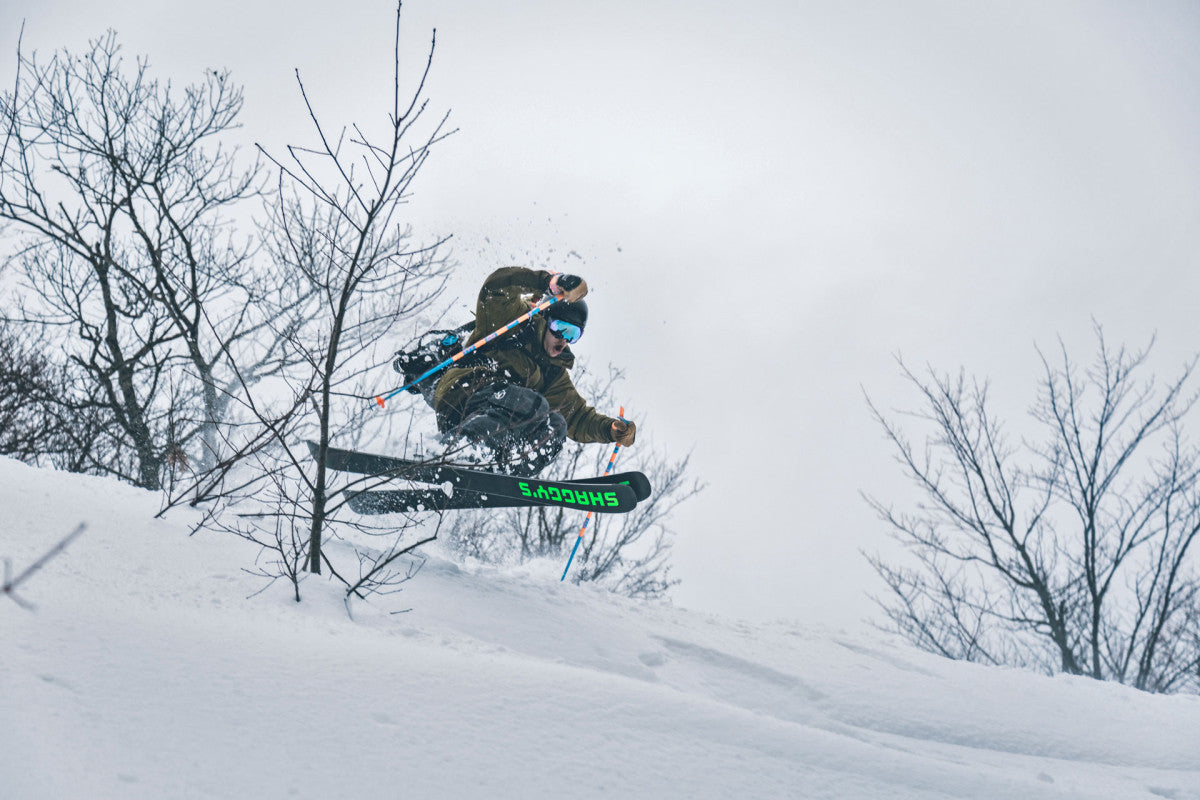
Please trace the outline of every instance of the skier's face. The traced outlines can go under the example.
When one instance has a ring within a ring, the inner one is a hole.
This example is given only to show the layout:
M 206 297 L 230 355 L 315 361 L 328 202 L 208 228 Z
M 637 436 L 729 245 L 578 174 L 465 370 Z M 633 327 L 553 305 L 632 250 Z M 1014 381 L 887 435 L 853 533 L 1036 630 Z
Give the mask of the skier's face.
M 565 340 L 554 335 L 548 326 L 543 335 L 543 346 L 547 354 L 552 358 L 559 356 L 566 349 L 567 345 Z

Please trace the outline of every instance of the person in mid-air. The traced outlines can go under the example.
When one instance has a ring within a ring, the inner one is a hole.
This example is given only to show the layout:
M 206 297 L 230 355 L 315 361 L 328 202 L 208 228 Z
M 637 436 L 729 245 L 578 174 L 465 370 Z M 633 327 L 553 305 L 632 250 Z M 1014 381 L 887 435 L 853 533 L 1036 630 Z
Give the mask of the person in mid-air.
M 472 344 L 530 310 L 550 294 L 561 300 L 445 371 L 434 388 L 432 400 L 440 430 L 448 441 L 463 441 L 484 447 L 502 471 L 525 476 L 536 475 L 559 454 L 567 438 L 584 443 L 612 442 L 628 447 L 635 442 L 636 424 L 601 415 L 579 395 L 568 373 L 576 360 L 569 346 L 579 340 L 587 323 L 586 282 L 579 276 L 507 266 L 490 274 L 478 295 L 474 328 L 467 343 Z

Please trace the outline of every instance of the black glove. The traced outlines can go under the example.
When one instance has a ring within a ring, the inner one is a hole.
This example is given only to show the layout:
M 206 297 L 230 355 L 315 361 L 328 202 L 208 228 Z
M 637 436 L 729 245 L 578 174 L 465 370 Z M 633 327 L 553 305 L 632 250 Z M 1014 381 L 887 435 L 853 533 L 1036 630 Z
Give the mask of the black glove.
M 612 423 L 611 430 L 611 434 L 613 442 L 623 447 L 628 447 L 634 444 L 636 436 L 636 426 L 634 422 L 616 420 Z
M 566 302 L 571 303 L 581 300 L 588 293 L 588 287 L 585 280 L 578 276 L 570 274 L 559 273 L 552 276 L 549 287 L 551 293 Z
M 569 291 L 576 288 L 583 282 L 582 278 L 576 275 L 563 273 L 557 275 L 556 285 L 565 291 Z

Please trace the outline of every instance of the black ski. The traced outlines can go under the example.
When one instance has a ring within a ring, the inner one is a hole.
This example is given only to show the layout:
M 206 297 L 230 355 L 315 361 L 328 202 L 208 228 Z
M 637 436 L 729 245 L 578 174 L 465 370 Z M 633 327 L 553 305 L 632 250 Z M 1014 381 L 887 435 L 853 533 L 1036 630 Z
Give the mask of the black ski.
M 598 481 L 553 481 L 482 471 L 444 464 L 430 464 L 330 447 L 327 453 L 327 465 L 332 469 L 370 475 L 393 477 L 433 484 L 449 484 L 456 489 L 489 496 L 494 495 L 519 500 L 527 500 L 537 504 L 567 507 L 604 513 L 622 513 L 632 510 L 638 502 L 638 491 L 629 484 Z M 318 449 L 316 443 L 308 442 L 310 450 L 316 457 Z M 648 489 L 648 483 L 638 488 Z
M 533 498 L 517 498 L 486 494 L 460 489 L 449 495 L 439 489 L 385 489 L 357 491 L 349 489 L 345 491 L 349 507 L 358 514 L 377 514 L 445 510 L 543 506 L 552 505 Z M 625 484 L 632 488 L 639 502 L 650 496 L 650 484 L 641 472 L 627 472 L 587 479 L 574 479 L 566 483 L 615 484 Z
M 327 454 L 327 466 L 334 470 L 370 475 L 385 475 L 404 478 L 411 481 L 442 484 L 446 480 L 441 474 L 446 467 L 462 471 L 491 473 L 467 465 L 449 464 L 443 465 L 436 462 L 411 460 L 398 457 L 377 455 L 337 448 L 329 447 Z M 642 472 L 628 471 L 614 474 L 563 481 L 569 483 L 615 483 L 628 484 L 633 488 L 638 500 L 645 500 L 651 493 L 651 484 Z M 317 455 L 318 447 L 314 442 L 307 442 L 313 458 Z

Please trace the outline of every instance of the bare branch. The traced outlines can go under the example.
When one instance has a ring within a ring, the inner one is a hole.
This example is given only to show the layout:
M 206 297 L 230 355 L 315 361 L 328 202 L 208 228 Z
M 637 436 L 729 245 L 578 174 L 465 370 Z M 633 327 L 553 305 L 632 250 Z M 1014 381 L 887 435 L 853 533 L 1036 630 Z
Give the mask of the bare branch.
M 11 563 L 5 559 L 5 573 L 4 580 L 0 587 L 0 593 L 9 597 L 24 608 L 31 609 L 32 605 L 22 599 L 16 594 L 16 590 L 27 580 L 60 553 L 86 530 L 86 524 L 81 523 L 70 533 L 61 540 L 57 544 L 27 567 L 24 571 L 14 577 L 11 576 Z

